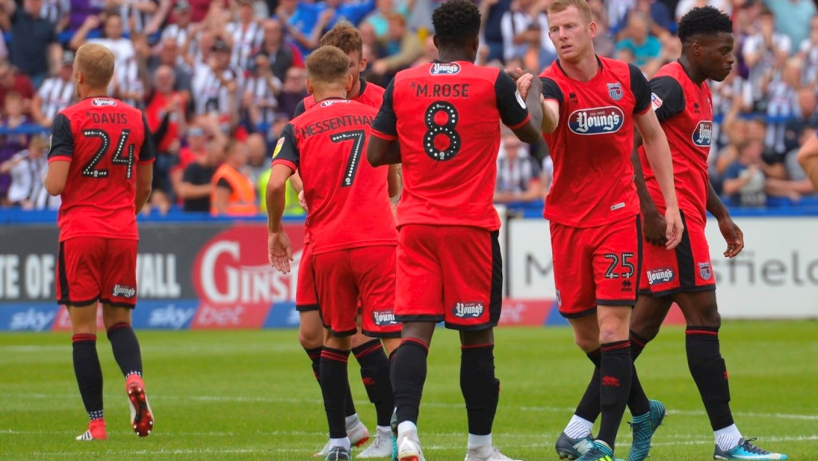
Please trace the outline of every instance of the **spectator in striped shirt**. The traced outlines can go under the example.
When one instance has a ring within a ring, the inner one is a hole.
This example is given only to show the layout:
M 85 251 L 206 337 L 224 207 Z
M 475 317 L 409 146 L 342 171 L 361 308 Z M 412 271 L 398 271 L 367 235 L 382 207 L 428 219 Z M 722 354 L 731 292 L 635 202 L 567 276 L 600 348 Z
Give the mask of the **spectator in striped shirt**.
M 161 35 L 161 41 L 163 42 L 168 39 L 174 39 L 180 48 L 184 46 L 192 30 L 192 16 L 190 4 L 185 0 L 178 0 L 174 6 L 172 16 L 174 23 L 166 26 Z
M 40 125 L 44 127 L 51 127 L 53 119 L 56 114 L 70 105 L 75 96 L 73 78 L 73 69 L 74 53 L 70 51 L 65 51 L 63 55 L 62 65 L 57 75 L 49 78 L 45 80 L 34 97 L 31 104 L 31 112 L 33 120 Z
M 230 64 L 244 69 L 248 69 L 248 62 L 253 50 L 261 45 L 263 38 L 262 28 L 254 17 L 253 2 L 250 0 L 239 0 L 238 21 L 229 23 L 226 28 L 233 38 L 233 47 Z
M 71 0 L 43 0 L 43 5 L 41 11 L 41 16 L 53 24 L 57 33 L 61 32 L 69 27 L 71 8 Z
M 502 203 L 515 202 L 529 202 L 541 200 L 543 196 L 541 184 L 541 169 L 538 160 L 531 157 L 522 143 L 511 131 L 505 131 L 502 139 L 503 145 L 497 161 L 497 178 L 494 196 L 494 202 Z
M 281 93 L 283 84 L 280 80 L 273 75 L 267 55 L 259 54 L 254 57 L 252 65 L 249 70 L 249 75 L 245 85 L 244 106 L 247 110 L 250 122 L 254 126 L 261 124 L 270 125 L 275 119 L 275 113 L 278 106 L 277 96 Z
M 42 136 L 32 137 L 27 149 L 17 153 L 10 159 L 0 164 L 0 174 L 8 174 L 11 178 L 11 183 L 8 192 L 8 204 L 12 206 L 19 206 L 26 210 L 35 208 L 36 203 L 43 188 L 42 179 L 46 173 L 48 162 L 44 154 L 49 142 Z

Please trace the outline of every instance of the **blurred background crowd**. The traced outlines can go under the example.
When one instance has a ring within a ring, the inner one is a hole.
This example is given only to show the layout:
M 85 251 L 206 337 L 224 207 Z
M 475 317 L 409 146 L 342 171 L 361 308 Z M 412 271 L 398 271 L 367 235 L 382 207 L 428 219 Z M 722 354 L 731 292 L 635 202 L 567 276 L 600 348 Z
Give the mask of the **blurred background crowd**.
M 72 76 L 73 51 L 86 42 L 102 43 L 112 50 L 118 63 L 109 94 L 144 110 L 157 144 L 154 189 L 147 212 L 165 213 L 170 209 L 220 214 L 233 212 L 226 202 L 237 199 L 255 206 L 242 208 L 240 214 L 263 212 L 263 199 L 272 148 L 300 100 L 306 96 L 304 61 L 324 33 L 341 20 L 355 24 L 362 33 L 367 66 L 364 79 L 385 87 L 397 71 L 437 59 L 432 39 L 431 11 L 442 2 L 435 0 L 325 0 L 320 2 L 289 0 L 0 0 L 0 105 L 0 205 L 28 209 L 58 208 L 59 198 L 48 197 L 41 185 L 49 144 L 47 136 L 54 115 L 75 101 Z M 634 63 L 650 78 L 663 65 L 678 58 L 682 47 L 675 35 L 678 20 L 693 7 L 711 5 L 730 14 L 735 24 L 737 65 L 725 82 L 711 83 L 716 122 L 710 161 L 711 182 L 730 205 L 751 207 L 808 202 L 815 192 L 794 157 L 799 145 L 818 128 L 818 18 L 815 0 L 589 0 L 598 26 L 596 53 Z M 509 69 L 520 67 L 542 71 L 557 58 L 548 31 L 545 10 L 552 0 L 479 0 L 484 21 L 478 63 Z M 496 202 L 539 208 L 550 184 L 552 166 L 546 145 L 527 146 L 504 131 L 498 161 Z M 292 193 L 286 210 L 289 215 L 305 214 Z

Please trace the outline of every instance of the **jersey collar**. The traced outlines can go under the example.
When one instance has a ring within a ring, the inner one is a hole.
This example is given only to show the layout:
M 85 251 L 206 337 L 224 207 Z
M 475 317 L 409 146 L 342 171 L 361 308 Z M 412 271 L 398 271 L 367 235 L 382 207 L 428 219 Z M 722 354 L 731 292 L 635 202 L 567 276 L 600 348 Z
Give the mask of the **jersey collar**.
M 599 57 L 598 55 L 595 55 L 598 65 L 598 70 L 597 74 L 593 77 L 592 76 L 592 80 L 602 73 L 603 69 L 604 71 L 604 66 L 602 61 Z M 565 77 L 567 77 L 570 79 L 567 74 L 562 67 L 559 58 L 558 60 L 557 58 L 556 63 L 558 67 Z

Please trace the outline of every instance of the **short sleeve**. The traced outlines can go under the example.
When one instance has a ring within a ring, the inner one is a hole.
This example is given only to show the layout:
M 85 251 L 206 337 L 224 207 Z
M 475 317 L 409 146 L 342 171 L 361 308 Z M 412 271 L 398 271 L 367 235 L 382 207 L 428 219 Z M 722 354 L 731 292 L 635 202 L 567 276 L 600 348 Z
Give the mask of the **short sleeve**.
M 142 119 L 144 130 L 144 137 L 142 145 L 140 149 L 138 161 L 140 163 L 148 163 L 154 161 L 156 156 L 155 146 L 150 128 L 149 127 L 147 120 L 143 113 Z
M 397 120 L 393 105 L 394 84 L 396 79 L 393 78 L 385 90 L 381 107 L 372 124 L 372 130 L 371 134 L 380 138 L 388 140 L 397 140 Z
M 540 79 L 542 83 L 542 93 L 545 100 L 553 100 L 557 101 L 561 106 L 564 101 L 564 96 L 562 91 L 554 80 L 550 78 L 546 77 L 541 77 Z
M 524 101 L 518 91 L 515 83 L 511 77 L 504 71 L 500 70 L 495 82 L 495 91 L 498 110 L 502 121 L 505 125 L 512 129 L 516 129 L 522 127 L 529 121 L 530 117 Z
M 297 117 L 304 113 L 306 110 L 304 100 L 302 99 L 303 100 L 299 101 L 294 111 L 294 113 L 293 118 Z
M 55 117 L 52 125 L 51 144 L 48 157 L 49 161 L 60 160 L 64 160 L 71 161 L 74 149 L 73 136 L 69 119 L 63 113 L 58 113 Z
M 634 114 L 643 114 L 648 110 L 651 104 L 651 91 L 649 83 L 640 69 L 633 64 L 628 64 L 630 75 L 630 87 L 635 99 L 635 105 L 633 111 Z
M 680 84 L 674 78 L 667 76 L 661 76 L 651 80 L 649 84 L 651 92 L 651 101 L 660 123 L 684 111 L 686 103 L 684 98 L 684 94 Z
M 272 165 L 281 164 L 290 167 L 293 171 L 297 171 L 300 160 L 300 153 L 298 149 L 298 144 L 293 125 L 290 123 L 285 126 L 273 152 L 272 161 Z

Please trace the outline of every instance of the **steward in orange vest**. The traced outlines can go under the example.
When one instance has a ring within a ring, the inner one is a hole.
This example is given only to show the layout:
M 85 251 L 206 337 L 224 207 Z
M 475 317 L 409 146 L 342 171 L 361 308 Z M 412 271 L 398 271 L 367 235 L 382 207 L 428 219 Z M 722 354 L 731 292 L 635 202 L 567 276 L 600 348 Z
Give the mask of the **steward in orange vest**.
M 246 216 L 254 216 L 258 214 L 255 185 L 239 171 L 247 165 L 248 157 L 247 148 L 244 143 L 233 141 L 227 146 L 227 156 L 224 163 L 218 168 L 212 179 L 214 187 L 211 197 L 211 215 Z

